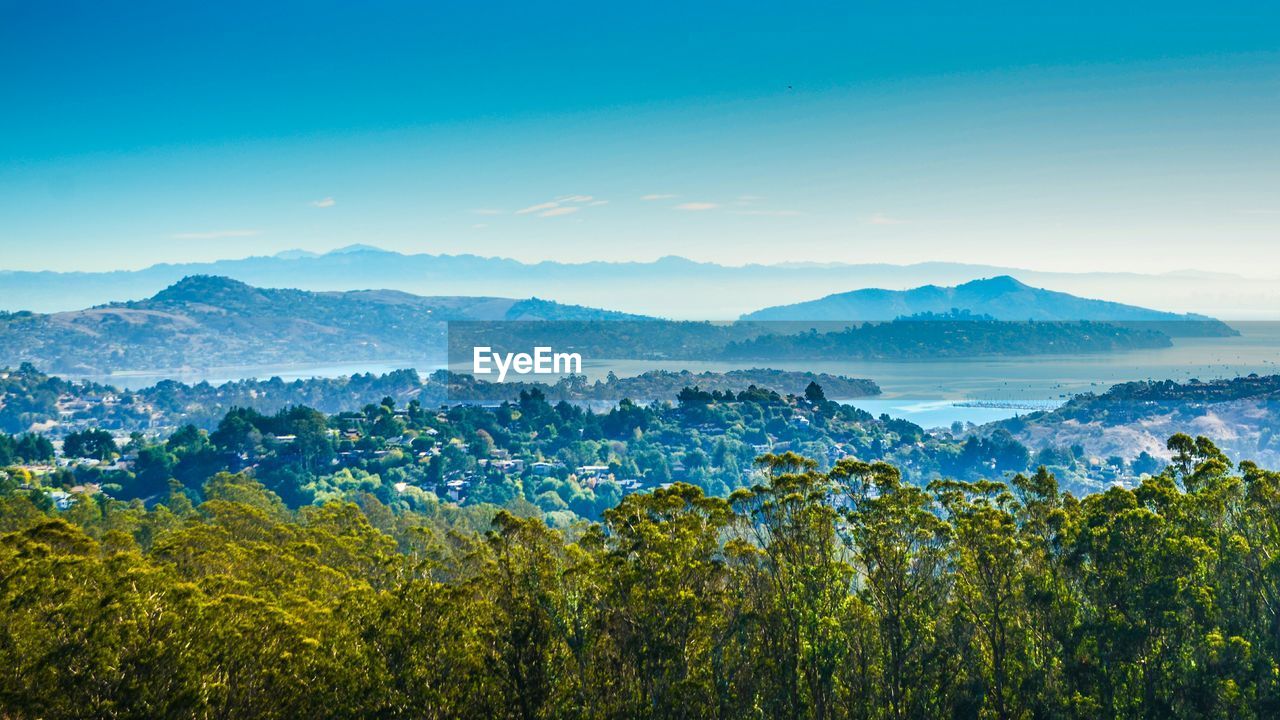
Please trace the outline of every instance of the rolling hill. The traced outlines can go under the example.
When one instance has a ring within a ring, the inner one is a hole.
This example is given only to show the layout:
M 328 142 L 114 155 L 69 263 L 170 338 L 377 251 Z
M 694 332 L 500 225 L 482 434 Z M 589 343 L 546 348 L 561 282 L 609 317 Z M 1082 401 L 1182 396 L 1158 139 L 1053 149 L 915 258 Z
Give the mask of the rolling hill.
M 330 292 L 257 288 L 225 277 L 191 275 L 146 299 L 52 314 L 0 313 L 0 357 L 5 365 L 32 362 L 53 372 L 94 374 L 109 371 L 290 363 L 336 362 L 381 359 L 412 360 L 443 357 L 446 321 L 462 320 L 640 320 L 638 316 L 541 300 L 492 297 L 425 297 L 389 290 Z
M 1081 447 L 1089 455 L 1102 458 L 1116 456 L 1131 460 L 1143 452 L 1167 461 L 1172 455 L 1165 443 L 1175 433 L 1206 436 L 1234 459 L 1251 459 L 1266 467 L 1280 467 L 1280 376 L 1252 376 L 1181 383 L 1170 381 L 1148 381 L 1117 384 L 1103 393 L 1078 395 L 1057 409 L 1033 413 L 994 423 L 979 430 L 985 435 L 1002 428 L 1031 449 Z

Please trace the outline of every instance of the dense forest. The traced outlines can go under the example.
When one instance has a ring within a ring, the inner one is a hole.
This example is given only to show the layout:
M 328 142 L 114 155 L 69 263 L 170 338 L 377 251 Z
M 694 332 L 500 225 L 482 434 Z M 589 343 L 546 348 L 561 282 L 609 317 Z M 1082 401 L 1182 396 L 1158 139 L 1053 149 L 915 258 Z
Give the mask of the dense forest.
M 513 507 L 536 506 L 555 527 L 596 518 L 623 495 L 681 480 L 719 497 L 753 483 L 752 462 L 761 453 L 796 452 L 816 459 L 824 470 L 845 457 L 894 462 L 909 480 L 921 485 L 936 477 L 976 479 L 1030 470 L 1039 460 L 1070 475 L 1064 484 L 1079 493 L 1095 491 L 1114 479 L 1158 470 L 1125 463 L 1100 469 L 1073 447 L 1034 454 L 1006 432 L 983 436 L 928 433 L 909 421 L 880 416 L 826 398 L 824 389 L 812 381 L 802 395 L 786 395 L 753 385 L 740 392 L 684 388 L 673 402 L 640 405 L 625 399 L 600 412 L 564 401 L 552 403 L 538 388 L 522 391 L 516 400 L 492 406 L 456 405 L 433 407 L 412 400 L 403 405 L 390 396 L 357 409 L 328 414 L 303 406 L 289 406 L 272 413 L 233 406 L 208 431 L 188 423 L 164 435 L 109 432 L 88 422 L 62 436 L 62 457 L 43 471 L 50 487 L 99 489 L 118 499 L 154 501 L 175 479 L 194 502 L 199 502 L 202 484 L 213 473 L 248 471 L 292 508 L 367 491 L 391 507 L 417 508 L 429 497 Z
M 205 382 L 189 385 L 169 379 L 124 395 L 134 395 L 168 425 L 193 424 L 212 429 L 227 411 L 238 406 L 271 413 L 295 405 L 305 405 L 331 414 L 391 397 L 402 405 L 416 399 L 420 404 L 473 403 L 494 404 L 516 401 L 522 392 L 539 392 L 552 403 L 562 401 L 594 407 L 610 407 L 625 399 L 644 404 L 676 400 L 680 392 L 689 386 L 719 392 L 741 392 L 755 385 L 786 394 L 801 394 L 810 383 L 820 384 L 833 398 L 848 399 L 881 394 L 879 386 L 870 380 L 816 372 L 758 368 L 713 372 L 653 370 L 623 378 L 612 373 L 593 381 L 582 375 L 563 376 L 554 382 L 521 381 L 489 382 L 468 374 L 439 370 L 424 377 L 411 368 L 378 375 L 367 373 L 331 378 L 237 380 L 215 385 Z
M 758 482 L 717 499 L 684 482 L 626 497 L 592 524 L 564 534 L 517 512 L 429 503 L 397 513 L 368 493 L 294 510 L 249 475 L 220 473 L 206 480 L 197 506 L 178 487 L 151 507 L 97 495 L 59 512 L 21 470 L 7 472 L 0 486 L 0 714 L 12 718 L 146 717 L 623 718 L 1267 718 L 1280 714 L 1280 525 L 1280 474 L 1228 461 L 1208 440 L 1173 437 L 1174 462 L 1136 487 L 1076 498 L 1043 469 L 1001 481 L 937 481 L 924 488 L 906 482 L 892 465 L 843 459 L 824 471 L 794 452 L 760 457 Z
M 293 507 L 342 496 L 357 489 L 376 494 L 386 505 L 415 504 L 420 493 L 503 506 L 520 498 L 541 508 L 555 525 L 595 519 L 622 494 L 681 480 L 719 497 L 751 483 L 751 462 L 756 455 L 792 451 L 817 459 L 824 470 L 845 456 L 894 463 L 910 483 L 923 484 L 937 478 L 998 479 L 1045 464 L 1065 489 L 1082 496 L 1117 482 L 1133 487 L 1145 474 L 1157 474 L 1169 457 L 1164 440 L 1180 431 L 1212 437 L 1232 459 L 1252 458 L 1265 468 L 1275 468 L 1276 377 L 1253 377 L 1207 383 L 1121 385 L 1102 395 L 1081 395 L 1056 412 L 1036 413 L 982 427 L 955 425 L 928 431 L 908 421 L 873 415 L 828 397 L 830 390 L 852 394 L 876 388 L 871 382 L 819 374 L 760 370 L 710 374 L 656 372 L 587 384 L 568 379 L 554 386 L 509 384 L 492 385 L 515 397 L 488 406 L 431 404 L 428 395 L 443 390 L 446 377 L 421 380 L 413 371 L 289 382 L 278 380 L 189 385 L 168 381 L 134 392 L 51 379 L 26 365 L 0 381 L 0 463 L 52 463 L 48 438 L 64 444 L 54 475 L 58 487 L 98 486 L 119 499 L 147 499 L 167 491 L 167 480 L 178 479 L 197 503 L 201 485 L 212 472 L 248 470 Z M 111 443 L 66 443 L 109 431 Z M 668 396 L 670 401 L 634 403 L 629 394 Z M 1214 432 L 1216 418 L 1231 419 L 1231 437 Z M 465 395 L 489 389 L 470 383 L 449 388 Z M 566 398 L 622 397 L 595 405 Z
M 1233 461 L 1208 439 L 1174 434 L 1163 455 L 1105 461 L 1105 478 L 1077 446 L 1030 451 L 1007 430 L 936 432 L 830 400 L 815 376 L 801 392 L 686 386 L 669 402 L 638 404 L 624 398 L 600 412 L 521 386 L 514 399 L 494 405 L 423 405 L 413 372 L 306 383 L 163 384 L 137 394 L 60 380 L 25 366 L 2 376 L 5 409 L 17 423 L 59 417 L 58 447 L 38 428 L 0 438 L 0 717 L 769 718 L 1268 718 L 1280 711 L 1280 473 Z M 1231 382 L 1121 386 L 1114 392 L 1133 408 L 1270 398 L 1277 379 L 1250 377 Z M 93 422 L 103 407 L 109 423 L 165 407 L 221 409 L 226 411 L 160 435 L 109 431 Z M 634 389 L 701 379 L 732 384 L 749 379 L 674 373 L 649 377 Z M 329 414 L 291 401 L 350 402 L 386 390 L 395 394 Z M 280 406 L 273 412 L 235 405 L 266 393 Z M 1085 396 L 1066 411 L 1103 410 L 1101 397 Z M 782 373 L 772 378 L 794 384 L 810 376 Z
M 381 374 L 363 373 L 330 378 L 316 377 L 286 381 L 278 377 L 189 384 L 169 379 L 133 391 L 91 382 L 71 381 L 47 375 L 27 362 L 15 369 L 0 369 L 0 432 L 22 433 L 34 426 L 47 426 L 47 431 L 56 435 L 90 426 L 116 431 L 165 434 L 185 424 L 212 430 L 232 408 L 249 408 L 265 414 L 300 405 L 331 414 L 390 398 L 401 406 L 416 399 L 420 404 L 442 404 L 447 402 L 494 403 L 516 401 L 521 392 L 539 391 L 551 402 L 565 401 L 597 407 L 614 405 L 624 399 L 644 404 L 676 400 L 683 388 L 695 386 L 709 391 L 740 392 L 754 385 L 787 394 L 801 394 L 810 382 L 820 384 L 833 398 L 848 399 L 880 394 L 880 389 L 874 381 L 822 373 L 757 368 L 722 372 L 702 372 L 654 370 L 623 378 L 612 374 L 593 382 L 580 375 L 566 376 L 552 383 L 510 381 L 501 383 L 487 382 L 469 375 L 440 370 L 423 377 L 411 368 Z

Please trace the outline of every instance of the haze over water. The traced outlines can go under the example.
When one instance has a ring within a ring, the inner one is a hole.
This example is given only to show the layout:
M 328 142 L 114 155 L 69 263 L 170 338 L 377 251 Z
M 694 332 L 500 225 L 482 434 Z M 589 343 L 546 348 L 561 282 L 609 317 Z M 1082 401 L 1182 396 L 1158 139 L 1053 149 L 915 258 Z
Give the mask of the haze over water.
M 610 371 L 625 378 L 651 370 L 723 371 L 761 367 L 834 374 L 874 380 L 882 389 L 881 397 L 852 399 L 851 403 L 877 415 L 884 413 L 930 427 L 948 425 L 954 421 L 984 423 L 1059 404 L 1079 392 L 1102 392 L 1115 383 L 1145 380 L 1205 380 L 1280 372 L 1280 322 L 1232 322 L 1241 335 L 1227 338 L 1176 338 L 1171 347 L 1110 353 L 911 361 L 815 360 L 726 362 L 584 359 L 583 371 L 590 381 L 605 379 Z M 127 373 L 75 377 L 134 390 L 169 378 L 190 384 L 206 381 L 214 384 L 243 379 L 279 377 L 287 381 L 316 377 L 335 377 L 360 373 L 380 374 L 412 366 L 424 375 L 441 368 L 428 363 L 392 359 L 387 361 L 296 365 L 218 367 L 168 373 Z

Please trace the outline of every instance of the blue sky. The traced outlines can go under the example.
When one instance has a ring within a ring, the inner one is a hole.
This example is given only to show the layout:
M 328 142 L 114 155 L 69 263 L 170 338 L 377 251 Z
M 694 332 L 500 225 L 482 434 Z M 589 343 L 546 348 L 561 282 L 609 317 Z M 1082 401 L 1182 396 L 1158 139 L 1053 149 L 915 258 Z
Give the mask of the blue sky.
M 110 269 L 367 243 L 406 252 L 473 253 L 531 260 L 643 260 L 671 254 L 726 263 L 803 261 L 898 262 L 961 260 L 1043 269 L 1164 271 L 1186 268 L 1280 276 L 1275 250 L 1280 222 L 1280 12 L 1266 3 L 1186 4 L 1072 4 L 1072 14 L 1028 11 L 1048 4 L 871 3 L 847 4 L 661 3 L 78 3 L 0 2 L 0 269 Z

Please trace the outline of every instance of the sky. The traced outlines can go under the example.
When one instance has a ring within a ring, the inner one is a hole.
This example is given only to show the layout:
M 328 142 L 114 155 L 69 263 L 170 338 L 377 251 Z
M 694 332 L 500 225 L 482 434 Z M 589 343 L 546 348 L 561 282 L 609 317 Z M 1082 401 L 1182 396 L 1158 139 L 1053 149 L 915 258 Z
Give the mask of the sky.
M 1266 3 L 1124 3 L 925 3 L 253 2 L 0 2 L 0 270 L 104 270 L 366 244 L 412 253 L 470 253 L 532 261 L 649 260 L 669 254 L 733 265 L 746 263 L 963 261 L 1042 270 L 1160 272 L 1190 269 L 1280 278 L 1280 5 Z

